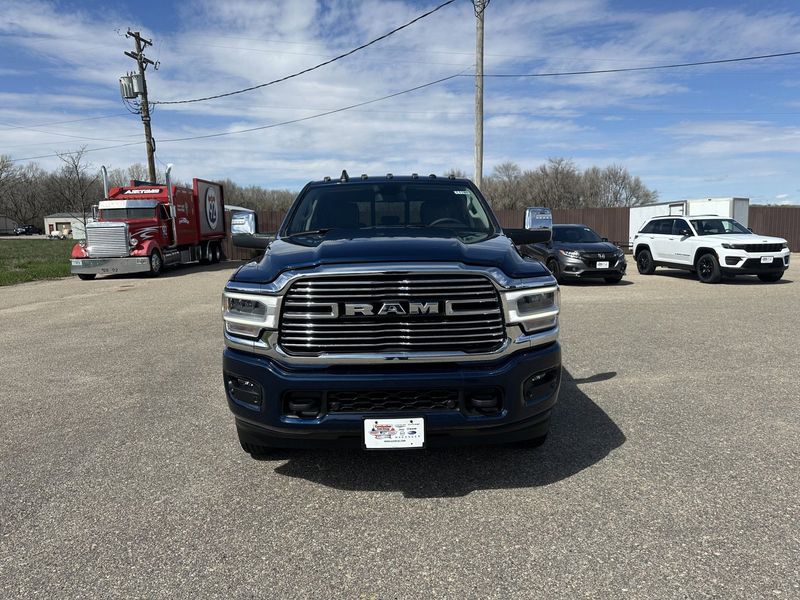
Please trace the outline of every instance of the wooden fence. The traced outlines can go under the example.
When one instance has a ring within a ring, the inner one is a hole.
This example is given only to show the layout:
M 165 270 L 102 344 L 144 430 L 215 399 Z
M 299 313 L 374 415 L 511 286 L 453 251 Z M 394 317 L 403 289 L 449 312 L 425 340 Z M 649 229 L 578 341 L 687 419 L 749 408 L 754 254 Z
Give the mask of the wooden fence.
M 571 223 L 587 225 L 614 243 L 625 246 L 629 243 L 629 210 L 625 208 L 583 208 L 581 209 L 553 209 L 553 223 Z M 790 248 L 800 252 L 800 206 L 780 207 L 750 205 L 748 226 L 759 234 L 781 237 L 788 240 Z M 258 231 L 264 233 L 271 233 L 277 230 L 285 214 L 281 211 L 257 211 Z M 524 225 L 524 210 L 497 210 L 495 212 L 502 227 L 520 228 Z M 233 260 L 244 260 L 257 256 L 261 252 L 247 249 L 234 248 L 228 238 L 225 244 L 225 256 Z

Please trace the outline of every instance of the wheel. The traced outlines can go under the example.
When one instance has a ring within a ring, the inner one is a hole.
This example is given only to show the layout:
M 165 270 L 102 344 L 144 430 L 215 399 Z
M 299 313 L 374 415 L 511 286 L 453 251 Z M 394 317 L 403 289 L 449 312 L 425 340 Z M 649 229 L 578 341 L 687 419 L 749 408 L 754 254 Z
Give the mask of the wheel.
M 783 276 L 783 272 L 779 272 L 777 273 L 771 273 L 757 274 L 758 278 L 763 282 L 776 282 L 780 280 Z
M 201 257 L 199 261 L 200 265 L 207 265 L 212 262 L 211 258 L 212 254 L 212 248 L 210 243 L 201 246 Z
M 706 253 L 698 258 L 696 264 L 696 269 L 699 280 L 703 283 L 717 283 L 721 281 L 722 275 L 718 260 L 717 260 L 716 256 L 710 253 Z
M 532 438 L 523 442 L 526 448 L 537 448 L 543 444 L 547 441 L 547 433 L 538 437 Z
M 158 277 L 162 273 L 163 269 L 163 261 L 160 252 L 155 249 L 150 256 L 150 275 L 153 277 Z
M 622 275 L 617 275 L 619 276 L 615 276 L 605 277 L 604 280 L 607 284 L 615 284 L 619 283 L 622 279 Z
M 254 459 L 260 459 L 269 456 L 272 450 L 270 447 L 258 445 L 246 442 L 240 440 L 240 444 L 243 450 L 247 453 Z
M 211 262 L 215 264 L 220 262 L 221 258 L 221 248 L 219 244 L 215 243 L 211 245 Z
M 547 267 L 559 283 L 561 280 L 561 273 L 560 266 L 557 260 L 552 258 L 547 261 L 546 265 Z
M 94 280 L 96 276 L 96 274 L 78 274 L 79 279 L 84 280 Z
M 640 250 L 636 257 L 637 268 L 639 273 L 645 275 L 650 275 L 654 273 L 655 269 L 655 265 L 650 251 L 647 248 Z

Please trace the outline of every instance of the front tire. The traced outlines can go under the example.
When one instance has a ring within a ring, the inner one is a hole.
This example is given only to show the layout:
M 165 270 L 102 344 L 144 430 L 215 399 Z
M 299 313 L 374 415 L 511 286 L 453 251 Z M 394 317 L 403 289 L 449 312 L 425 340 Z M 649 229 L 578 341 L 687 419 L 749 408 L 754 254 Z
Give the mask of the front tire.
M 562 279 L 560 266 L 557 260 L 552 258 L 547 261 L 546 265 L 551 274 L 556 278 L 557 282 L 561 282 Z
M 96 276 L 96 274 L 78 274 L 79 279 L 86 281 L 90 280 L 94 280 Z
M 757 274 L 758 278 L 763 282 L 776 282 L 780 280 L 783 275 L 783 271 L 778 273 L 771 273 Z
M 636 256 L 637 271 L 643 275 L 652 275 L 655 271 L 655 265 L 650 250 L 646 248 L 641 250 Z
M 696 269 L 699 281 L 703 283 L 711 284 L 720 282 L 722 278 L 722 275 L 719 263 L 716 256 L 710 253 L 706 253 L 698 258 L 696 264 Z
M 163 260 L 159 251 L 155 250 L 151 253 L 149 261 L 150 263 L 150 277 L 158 277 L 163 271 Z

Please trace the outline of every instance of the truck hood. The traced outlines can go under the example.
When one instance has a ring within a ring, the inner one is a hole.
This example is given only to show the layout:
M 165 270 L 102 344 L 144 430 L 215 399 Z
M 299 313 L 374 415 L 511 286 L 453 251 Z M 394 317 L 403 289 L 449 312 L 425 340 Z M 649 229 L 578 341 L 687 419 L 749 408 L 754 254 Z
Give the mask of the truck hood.
M 767 243 L 771 244 L 780 243 L 786 243 L 785 239 L 776 237 L 757 235 L 759 234 L 717 234 L 713 235 L 708 235 L 698 236 L 702 240 L 709 239 L 721 242 L 735 244 L 754 244 Z
M 538 261 L 523 259 L 509 238 L 501 235 L 478 242 L 466 244 L 455 238 L 431 236 L 429 231 L 416 235 L 405 230 L 402 235 L 386 235 L 353 238 L 336 236 L 331 234 L 311 240 L 309 236 L 304 236 L 302 241 L 280 239 L 271 243 L 260 260 L 243 266 L 232 276 L 231 281 L 256 283 L 269 283 L 284 271 L 310 269 L 325 265 L 384 263 L 460 263 L 466 265 L 498 268 L 511 278 L 521 278 L 550 276 L 549 271 Z

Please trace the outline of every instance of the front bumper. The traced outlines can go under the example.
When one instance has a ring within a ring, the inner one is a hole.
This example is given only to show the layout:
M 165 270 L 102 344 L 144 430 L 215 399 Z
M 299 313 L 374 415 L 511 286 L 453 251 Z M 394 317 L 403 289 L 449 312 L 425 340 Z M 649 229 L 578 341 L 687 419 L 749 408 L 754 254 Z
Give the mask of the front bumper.
M 617 277 L 622 276 L 626 273 L 627 264 L 624 255 L 620 256 L 612 257 L 608 260 L 609 264 L 608 268 L 598 269 L 596 260 L 587 260 L 569 257 L 560 254 L 557 258 L 559 262 L 561 276 L 565 278 L 594 278 Z
M 142 272 L 146 272 L 150 270 L 149 257 L 143 257 L 98 258 L 87 258 L 71 259 L 71 273 L 76 274 L 126 274 Z
M 275 447 L 362 447 L 363 419 L 367 417 L 424 417 L 426 424 L 426 445 L 431 446 L 512 442 L 544 435 L 548 430 L 550 413 L 557 399 L 560 385 L 561 349 L 557 341 L 546 346 L 515 353 L 499 361 L 476 364 L 449 363 L 406 365 L 394 363 L 380 365 L 312 367 L 289 367 L 272 359 L 227 348 L 222 355 L 225 381 L 231 376 L 249 379 L 260 387 L 262 394 L 260 405 L 249 404 L 233 398 L 227 382 L 225 386 L 228 404 L 235 417 L 240 436 L 252 443 Z M 327 410 L 324 398 L 330 392 L 397 392 L 432 389 L 458 391 L 459 403 L 456 409 L 431 411 L 420 409 L 391 412 L 365 410 L 361 412 L 335 412 Z M 288 414 L 286 398 L 290 392 L 322 392 L 323 404 L 319 415 L 313 418 L 303 418 Z M 465 399 L 487 389 L 495 390 L 500 396 L 500 409 L 494 414 L 475 414 L 467 408 Z M 543 383 L 527 387 L 527 395 L 523 393 L 523 386 L 533 375 L 549 372 Z
M 727 253 L 720 257 L 720 267 L 722 272 L 728 275 L 743 274 L 755 275 L 760 274 L 781 273 L 789 268 L 790 254 L 788 250 L 779 254 L 761 253 L 749 253 L 742 251 Z M 762 258 L 770 258 L 771 262 L 762 262 Z

